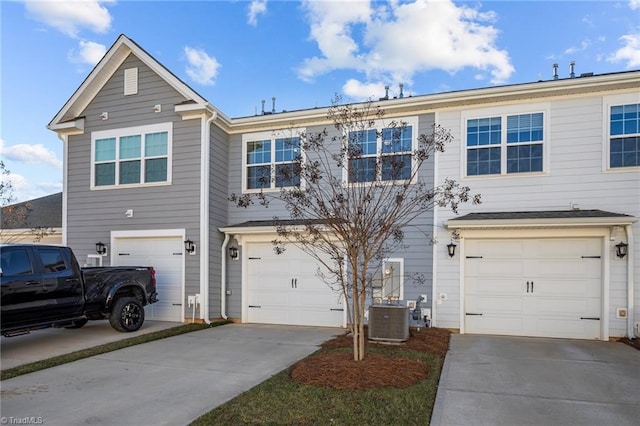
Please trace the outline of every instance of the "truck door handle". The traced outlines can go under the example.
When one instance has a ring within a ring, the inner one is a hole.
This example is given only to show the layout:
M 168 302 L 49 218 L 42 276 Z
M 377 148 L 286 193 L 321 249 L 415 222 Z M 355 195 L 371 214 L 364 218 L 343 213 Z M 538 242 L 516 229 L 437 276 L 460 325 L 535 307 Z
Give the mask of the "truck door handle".
M 529 281 L 526 282 L 527 288 L 526 292 L 529 293 L 529 285 L 530 285 Z
M 531 281 L 531 293 L 535 292 L 534 291 L 534 283 L 535 282 Z
M 41 284 L 40 282 L 36 281 L 27 281 L 26 280 L 25 285 L 31 286 L 32 285 L 37 285 Z

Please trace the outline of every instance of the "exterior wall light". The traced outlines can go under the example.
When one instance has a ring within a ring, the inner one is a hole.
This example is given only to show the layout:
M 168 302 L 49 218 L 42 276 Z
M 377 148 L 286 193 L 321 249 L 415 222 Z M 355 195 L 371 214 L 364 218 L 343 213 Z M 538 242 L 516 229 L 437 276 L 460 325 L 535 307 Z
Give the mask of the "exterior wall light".
M 449 257 L 454 257 L 457 245 L 452 242 L 447 245 L 447 249 Z
M 105 255 L 107 250 L 107 246 L 103 243 L 102 242 L 98 242 L 95 246 L 96 248 L 96 252 L 100 255 Z
M 620 244 L 615 245 L 616 249 L 616 253 L 617 257 L 622 258 L 623 258 L 627 255 L 628 251 L 628 244 L 627 244 L 623 242 L 618 243 Z
M 239 249 L 236 247 L 232 246 L 228 248 L 230 258 L 233 260 L 237 260 L 239 256 Z
M 196 244 L 192 240 L 188 239 L 184 241 L 185 247 L 185 251 L 190 255 L 195 255 L 196 251 Z

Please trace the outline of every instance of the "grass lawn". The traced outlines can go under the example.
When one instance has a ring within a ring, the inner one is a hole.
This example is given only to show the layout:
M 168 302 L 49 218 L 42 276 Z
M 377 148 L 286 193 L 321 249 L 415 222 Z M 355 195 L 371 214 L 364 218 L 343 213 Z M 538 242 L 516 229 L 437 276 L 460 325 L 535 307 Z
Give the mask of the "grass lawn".
M 382 354 L 387 356 L 408 358 L 422 361 L 429 372 L 426 378 L 406 388 L 380 387 L 372 389 L 342 390 L 324 386 L 308 385 L 297 382 L 291 378 L 292 367 L 275 375 L 269 379 L 192 422 L 190 426 L 221 425 L 272 424 L 321 424 L 396 425 L 429 424 L 445 354 L 435 354 L 429 351 L 415 350 L 398 345 L 392 346 L 376 345 L 367 349 L 367 354 Z M 350 348 L 324 348 L 309 357 L 334 352 L 349 352 Z M 369 374 L 376 374 L 373 368 Z

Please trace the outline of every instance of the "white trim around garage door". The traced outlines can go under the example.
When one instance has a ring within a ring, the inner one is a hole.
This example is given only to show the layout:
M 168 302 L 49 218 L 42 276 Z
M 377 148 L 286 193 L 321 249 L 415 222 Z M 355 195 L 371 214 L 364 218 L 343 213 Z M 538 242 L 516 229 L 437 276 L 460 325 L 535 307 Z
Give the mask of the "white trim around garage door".
M 111 231 L 110 238 L 110 247 L 109 247 L 111 259 L 115 259 L 117 255 L 116 251 L 118 239 L 147 238 L 180 238 L 181 242 L 185 240 L 186 233 L 186 229 L 156 229 L 154 230 L 133 230 Z M 186 260 L 183 252 L 181 269 L 182 271 L 180 290 L 182 304 L 185 300 L 185 287 L 186 265 Z M 183 323 L 185 316 L 185 309 L 183 305 L 179 321 Z
M 609 303 L 610 295 L 610 228 L 606 228 L 536 229 L 505 229 L 499 230 L 493 229 L 471 230 L 467 229 L 459 231 L 462 238 L 458 257 L 460 264 L 459 286 L 460 304 L 459 309 L 460 333 L 465 334 L 465 264 L 466 258 L 464 240 L 516 239 L 583 238 L 596 238 L 601 241 L 602 265 L 600 340 L 607 341 L 609 337 L 609 318 L 610 308 Z
M 239 245 L 244 247 L 241 258 L 242 280 L 242 292 L 241 301 L 242 305 L 241 314 L 241 319 L 242 323 L 248 322 L 249 316 L 248 310 L 249 302 L 249 290 L 248 273 L 249 263 L 248 254 L 249 250 L 245 249 L 252 244 L 262 244 L 267 243 L 271 244 L 274 239 L 277 239 L 277 234 L 270 234 L 237 235 L 234 236 L 238 242 Z M 347 317 L 347 311 L 345 307 L 343 312 L 342 327 L 346 327 Z M 344 307 L 344 298 L 342 298 L 342 304 Z M 327 291 L 332 291 L 328 288 L 327 286 Z

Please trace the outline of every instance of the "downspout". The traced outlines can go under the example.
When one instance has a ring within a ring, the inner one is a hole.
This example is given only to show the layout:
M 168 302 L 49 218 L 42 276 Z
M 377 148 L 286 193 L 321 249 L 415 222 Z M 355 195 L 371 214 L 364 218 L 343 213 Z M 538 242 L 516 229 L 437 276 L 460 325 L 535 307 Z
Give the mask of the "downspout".
M 630 339 L 640 337 L 635 334 L 634 327 L 634 310 L 635 312 L 634 303 L 634 260 L 635 254 L 633 249 L 634 245 L 632 226 L 626 224 L 625 229 L 627 239 L 627 243 L 630 250 L 627 256 L 627 298 L 628 302 L 627 323 L 627 337 Z
M 220 309 L 221 311 L 221 317 L 226 320 L 228 317 L 226 314 L 226 273 L 227 257 L 226 253 L 228 244 L 231 238 L 229 234 L 225 233 L 225 237 L 222 244 L 220 256 L 221 256 L 221 295 L 220 293 L 221 301 Z
M 67 198 L 68 190 L 67 192 L 68 176 L 68 136 L 57 132 L 56 133 L 58 137 L 63 143 L 63 180 L 62 203 L 62 245 L 67 246 Z
M 200 198 L 201 202 L 200 211 L 200 279 L 200 292 L 201 296 L 200 303 L 200 318 L 207 324 L 211 324 L 209 317 L 209 223 L 210 199 L 209 195 L 210 177 L 210 127 L 212 122 L 217 119 L 217 114 L 214 110 L 210 118 L 205 120 L 206 114 L 201 121 L 204 128 L 201 131 L 202 138 L 201 143 L 201 165 Z

